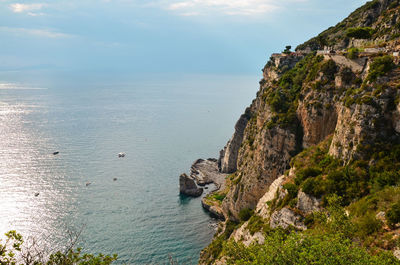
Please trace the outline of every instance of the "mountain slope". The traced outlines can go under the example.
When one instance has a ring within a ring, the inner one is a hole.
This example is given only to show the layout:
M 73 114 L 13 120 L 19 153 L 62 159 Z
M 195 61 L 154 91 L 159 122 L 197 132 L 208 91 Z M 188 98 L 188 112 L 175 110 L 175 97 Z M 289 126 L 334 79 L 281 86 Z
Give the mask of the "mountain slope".
M 329 261 L 318 255 L 330 248 L 349 249 L 342 257 L 333 257 L 332 263 L 351 264 L 352 259 L 369 264 L 392 264 L 397 262 L 391 253 L 400 254 L 396 252 L 400 245 L 400 191 L 397 187 L 400 183 L 400 76 L 398 51 L 399 47 L 400 3 L 396 0 L 375 0 L 358 9 L 342 22 L 301 45 L 293 52 L 272 55 L 265 67 L 257 96 L 236 125 L 234 135 L 221 152 L 219 162 L 220 172 L 232 174 L 227 178 L 226 190 L 217 192 L 220 200 L 214 201 L 227 221 L 221 224 L 212 244 L 202 252 L 200 263 L 207 264 L 233 262 L 255 264 L 295 264 L 303 254 L 309 257 L 303 263 L 311 262 L 314 254 L 318 265 Z M 277 254 L 281 261 L 258 257 L 264 253 L 274 256 L 273 249 L 268 241 L 275 242 L 278 238 L 293 245 L 308 242 L 304 247 L 297 250 L 288 248 L 287 252 L 294 251 L 292 262 Z M 332 246 L 320 243 L 328 240 L 335 242 Z

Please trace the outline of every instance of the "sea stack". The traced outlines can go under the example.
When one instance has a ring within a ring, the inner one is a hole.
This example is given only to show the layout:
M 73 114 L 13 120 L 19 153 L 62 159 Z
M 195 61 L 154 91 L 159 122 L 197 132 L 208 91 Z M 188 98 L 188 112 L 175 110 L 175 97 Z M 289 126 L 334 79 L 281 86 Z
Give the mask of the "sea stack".
M 203 192 L 203 188 L 199 188 L 196 184 L 194 179 L 188 176 L 188 175 L 184 173 L 182 174 L 181 174 L 179 179 L 180 189 L 180 194 L 193 197 L 197 197 L 201 195 Z

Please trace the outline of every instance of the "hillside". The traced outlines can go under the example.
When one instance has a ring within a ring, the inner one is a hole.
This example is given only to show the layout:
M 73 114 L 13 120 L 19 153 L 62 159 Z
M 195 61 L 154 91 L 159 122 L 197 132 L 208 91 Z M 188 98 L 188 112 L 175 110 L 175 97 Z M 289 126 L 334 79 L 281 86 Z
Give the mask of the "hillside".
M 221 152 L 218 163 L 220 174 L 228 174 L 223 187 L 203 200 L 205 205 L 224 220 L 220 225 L 213 241 L 201 254 L 200 264 L 400 264 L 400 239 L 400 56 L 400 3 L 396 0 L 374 0 L 358 9 L 343 21 L 296 48 L 296 53 L 287 49 L 284 53 L 273 54 L 263 69 L 263 75 L 257 95 L 235 126 L 235 133 Z

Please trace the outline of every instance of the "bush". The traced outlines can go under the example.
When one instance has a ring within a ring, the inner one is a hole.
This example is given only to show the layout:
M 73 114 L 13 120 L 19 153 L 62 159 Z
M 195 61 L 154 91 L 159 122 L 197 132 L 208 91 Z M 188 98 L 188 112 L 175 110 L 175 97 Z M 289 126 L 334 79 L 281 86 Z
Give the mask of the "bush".
M 263 231 L 266 232 L 270 230 L 269 224 L 268 220 L 264 220 L 261 216 L 257 215 L 253 215 L 249 220 L 247 227 L 247 228 L 252 236 L 253 235 L 257 232 Z
M 321 183 L 314 178 L 308 178 L 302 183 L 301 187 L 303 192 L 307 194 L 311 195 L 315 197 L 319 197 L 321 196 L 323 192 L 321 189 Z
M 351 48 L 348 50 L 347 57 L 350 59 L 354 59 L 358 58 L 359 50 L 360 49 L 355 48 Z
M 322 172 L 320 169 L 312 167 L 307 167 L 307 168 L 299 170 L 296 174 L 295 182 L 298 186 L 299 185 L 306 179 L 310 177 L 315 177 L 321 174 Z
M 369 214 L 367 214 L 361 217 L 359 221 L 357 222 L 358 230 L 357 228 L 358 234 L 359 234 L 363 237 L 365 237 L 379 231 L 381 229 L 382 225 L 381 221 L 377 219 L 373 213 Z
M 118 259 L 116 253 L 112 256 L 100 254 L 96 255 L 90 254 L 83 254 L 81 248 L 74 249 L 74 243 L 70 243 L 72 245 L 66 246 L 68 250 L 64 252 L 58 251 L 46 256 L 46 250 L 40 248 L 35 244 L 36 240 L 32 241 L 32 245 L 28 246 L 24 245 L 24 241 L 22 235 L 13 230 L 6 233 L 6 238 L 5 244 L 0 244 L 0 264 L 3 265 L 27 264 L 44 265 L 67 265 L 71 264 L 94 265 L 109 265 Z M 21 258 L 21 260 L 17 260 L 17 256 Z
M 374 32 L 374 31 L 372 28 L 368 27 L 360 27 L 356 28 L 349 28 L 346 33 L 346 36 L 351 38 L 362 39 L 370 39 L 372 36 Z
M 240 209 L 239 216 L 240 221 L 245 221 L 249 220 L 251 216 L 252 216 L 254 211 L 252 209 L 248 208 L 245 208 L 241 210 Z
M 292 233 L 288 234 L 284 231 L 280 230 L 275 230 L 267 235 L 265 239 L 265 243 L 261 245 L 255 244 L 251 245 L 247 248 L 242 244 L 234 242 L 228 242 L 226 246 L 226 251 L 228 264 L 272 264 L 283 265 L 306 264 L 379 264 L 381 265 L 399 264 L 399 261 L 389 252 L 383 252 L 376 255 L 369 254 L 365 248 L 359 246 L 351 240 L 343 237 L 337 233 L 320 235 L 316 234 Z
M 292 183 L 286 183 L 288 184 L 284 184 L 283 187 L 285 189 L 288 191 L 288 196 L 289 194 L 290 199 L 296 198 L 298 193 L 298 189 L 297 185 L 296 185 Z
M 393 227 L 396 224 L 400 222 L 400 202 L 396 202 L 398 203 L 393 204 L 389 210 L 387 211 L 386 216 L 387 220 L 389 225 Z
M 321 69 L 321 70 L 326 77 L 330 80 L 333 80 L 335 77 L 335 75 L 337 72 L 338 67 L 337 66 L 335 62 L 331 59 L 322 64 Z
M 387 73 L 391 71 L 395 66 L 393 62 L 393 58 L 388 55 L 384 55 L 386 56 L 378 57 L 371 63 L 369 73 L 367 79 L 369 81 L 375 81 L 378 77 L 383 76 Z
M 213 196 L 216 200 L 220 201 L 224 201 L 223 200 L 226 196 L 226 194 L 216 194 Z

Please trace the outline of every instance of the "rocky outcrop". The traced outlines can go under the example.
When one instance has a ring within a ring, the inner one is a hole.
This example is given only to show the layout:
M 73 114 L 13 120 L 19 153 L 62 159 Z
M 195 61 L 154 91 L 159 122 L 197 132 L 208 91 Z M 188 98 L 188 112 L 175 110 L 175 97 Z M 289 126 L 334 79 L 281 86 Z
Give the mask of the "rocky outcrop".
M 307 228 L 302 221 L 302 217 L 293 211 L 286 207 L 278 211 L 276 211 L 271 215 L 270 222 L 270 226 L 271 228 L 275 228 L 280 227 L 285 229 L 289 227 L 289 226 L 293 227 L 298 230 L 306 230 Z
M 396 248 L 398 249 L 396 249 L 393 251 L 393 255 L 399 260 L 400 260 L 400 249 Z
M 185 174 L 180 175 L 179 181 L 180 187 L 180 194 L 188 196 L 196 197 L 201 196 L 201 195 L 203 192 L 203 188 L 201 188 L 197 187 L 197 186 L 194 179 L 188 176 L 184 173 Z
M 357 27 L 372 27 L 374 36 L 368 41 L 369 45 L 394 36 L 398 39 L 382 46 L 400 49 L 400 26 L 392 30 L 393 25 L 400 25 L 400 4 L 391 0 L 374 0 L 356 11 L 347 19 L 299 47 L 301 51 L 289 54 L 273 54 L 263 70 L 263 76 L 257 96 L 235 126 L 235 133 L 221 152 L 218 164 L 220 172 L 231 173 L 226 190 L 229 190 L 225 197 L 220 197 L 219 204 L 209 204 L 203 200 L 203 207 L 227 220 L 228 224 L 240 223 L 244 213 L 254 210 L 254 216 L 234 231 L 231 238 L 248 246 L 253 243 L 264 243 L 263 231 L 254 231 L 269 228 L 294 228 L 300 231 L 306 230 L 305 219 L 312 230 L 310 214 L 317 211 L 327 214 L 322 207 L 322 200 L 309 194 L 316 194 L 325 200 L 329 194 L 342 185 L 333 180 L 332 184 L 326 185 L 320 184 L 337 177 L 334 173 L 343 171 L 346 178 L 356 175 L 354 180 L 343 180 L 343 183 L 357 181 L 356 177 L 368 179 L 369 183 L 361 187 L 363 194 L 368 194 L 375 181 L 372 169 L 377 157 L 384 156 L 391 145 L 400 143 L 400 67 L 387 69 L 388 56 L 384 57 L 380 54 L 369 55 L 369 51 L 360 52 L 360 58 L 350 59 L 346 50 L 352 45 L 363 45 L 368 42 L 349 38 L 347 34 L 348 28 Z M 327 54 L 323 52 L 307 54 L 305 48 L 320 49 L 323 43 L 328 43 L 335 49 L 347 49 Z M 321 173 L 306 175 L 307 171 L 315 171 Z M 387 13 L 380 13 L 394 3 Z M 296 178 L 294 166 L 300 167 Z M 374 69 L 377 79 L 370 77 Z M 396 58 L 392 62 L 399 64 L 400 58 Z M 357 192 L 346 188 L 345 193 Z M 380 30 L 381 24 L 386 29 Z M 374 66 L 375 59 L 379 64 Z M 231 232 L 231 225 L 227 231 Z M 295 156 L 304 150 L 299 156 Z
M 220 172 L 218 167 L 218 163 L 217 159 L 210 158 L 206 160 L 202 159 L 199 159 L 194 162 L 191 167 L 190 174 L 191 178 L 195 179 L 199 186 L 204 186 L 208 184 L 214 183 L 218 189 L 224 189 L 226 174 Z
M 361 96 L 360 103 L 354 103 L 350 106 L 340 105 L 337 106 L 338 112 L 338 121 L 336 125 L 335 132 L 329 152 L 330 155 L 341 159 L 346 162 L 354 158 L 361 159 L 360 147 L 373 144 L 384 139 L 388 140 L 395 136 L 396 134 L 392 125 L 393 122 L 391 113 L 393 104 L 392 101 L 394 97 L 392 89 L 388 89 L 383 91 L 380 97 L 373 98 L 367 95 Z
M 236 230 L 235 230 L 231 236 L 236 242 L 240 242 L 244 244 L 247 247 L 254 242 L 258 244 L 263 244 L 265 241 L 262 231 L 258 231 L 253 234 L 251 234 L 247 227 L 248 225 L 248 221 L 241 226 Z
M 305 215 L 309 214 L 313 212 L 320 211 L 321 209 L 321 200 L 307 194 L 302 191 L 299 191 L 297 198 L 297 203 L 296 208 L 300 210 Z
M 283 174 L 285 170 L 289 168 L 289 159 L 298 151 L 298 140 L 295 133 L 284 128 L 276 127 L 272 129 L 267 129 L 264 125 L 258 126 L 258 118 L 263 118 L 260 116 L 254 121 L 250 127 L 246 128 L 245 139 L 254 139 L 253 145 L 257 148 L 251 148 L 251 142 L 246 141 L 240 151 L 239 156 L 239 172 L 240 184 L 232 186 L 227 196 L 223 202 L 223 208 L 225 213 L 229 214 L 231 218 L 238 220 L 238 215 L 241 210 L 247 208 L 255 209 L 259 200 L 265 193 L 272 182 L 279 176 Z M 255 126 L 255 132 L 253 129 Z
M 208 202 L 207 198 L 203 198 L 201 202 L 203 208 L 210 213 L 210 216 L 224 221 L 226 219 L 223 212 L 221 207 L 217 204 L 212 203 Z
M 269 186 L 268 190 L 264 195 L 258 202 L 256 209 L 256 213 L 262 217 L 265 218 L 269 218 L 270 214 L 270 208 L 268 204 L 268 202 L 269 202 L 275 199 L 279 190 L 283 190 L 282 184 L 287 178 L 284 174 L 277 179 Z M 282 199 L 282 197 L 286 195 L 284 193 L 280 196 L 281 193 L 278 194 L 278 199 Z
M 399 102 L 396 106 L 396 107 L 393 113 L 392 119 L 392 123 L 394 128 L 397 133 L 400 133 L 400 104 Z
M 337 116 L 336 109 L 332 103 L 335 95 L 332 91 L 326 91 L 322 92 L 311 90 L 304 94 L 303 99 L 299 101 L 299 105 L 297 109 L 297 115 L 302 127 L 303 134 L 303 138 L 302 142 L 303 148 L 307 148 L 318 143 L 334 132 L 337 121 Z
M 250 109 L 246 109 L 245 113 L 241 115 L 235 126 L 235 131 L 232 137 L 228 142 L 224 148 L 224 149 L 220 151 L 220 157 L 218 162 L 219 168 L 221 173 L 234 173 L 237 169 L 238 152 L 243 140 L 244 131 L 249 120 L 251 116 L 251 112 Z

